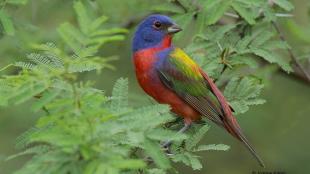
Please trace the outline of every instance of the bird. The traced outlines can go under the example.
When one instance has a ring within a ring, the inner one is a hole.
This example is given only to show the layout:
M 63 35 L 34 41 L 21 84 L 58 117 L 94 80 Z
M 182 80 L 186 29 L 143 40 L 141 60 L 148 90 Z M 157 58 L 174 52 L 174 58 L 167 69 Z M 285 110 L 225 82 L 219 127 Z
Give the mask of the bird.
M 201 67 L 180 48 L 174 46 L 172 42 L 173 36 L 183 29 L 173 21 L 170 17 L 159 14 L 154 14 L 148 16 L 138 24 L 132 40 L 132 57 L 136 78 L 140 86 L 145 92 L 159 103 L 169 105 L 173 113 L 183 118 L 184 122 L 184 126 L 179 132 L 184 132 L 194 123 L 198 121 L 203 117 L 206 117 L 217 125 L 223 128 L 234 137 L 243 143 L 262 167 L 265 167 L 264 163 L 246 138 L 233 114 L 233 109 L 227 101 L 222 93 L 211 78 L 203 71 Z

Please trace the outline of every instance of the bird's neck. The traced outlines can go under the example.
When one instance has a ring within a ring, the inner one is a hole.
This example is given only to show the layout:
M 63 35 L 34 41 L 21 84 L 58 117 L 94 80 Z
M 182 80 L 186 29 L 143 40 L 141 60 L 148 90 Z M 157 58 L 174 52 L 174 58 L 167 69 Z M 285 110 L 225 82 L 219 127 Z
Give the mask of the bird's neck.
M 160 44 L 159 49 L 160 50 L 165 49 L 171 47 L 172 40 L 172 36 L 170 35 L 166 35 Z
M 146 49 L 141 49 L 134 52 L 133 57 L 135 59 L 143 59 L 143 61 L 150 61 L 151 56 L 155 62 L 155 60 L 157 56 L 154 55 L 158 54 L 161 51 L 172 47 L 172 36 L 168 35 L 166 35 L 159 44 L 153 47 L 145 48 Z
M 135 35 L 134 39 L 133 40 L 133 53 L 139 52 L 151 49 L 154 50 L 159 51 L 170 47 L 172 43 L 172 36 L 170 35 L 165 35 L 161 40 L 156 42 L 154 41 L 149 41 L 145 40 L 139 35 Z
M 171 47 L 172 49 L 172 43 L 171 45 L 172 38 L 170 35 L 166 35 L 168 36 L 165 36 L 161 42 L 161 43 L 154 47 L 147 48 L 136 51 L 133 55 L 133 59 L 136 69 L 138 69 L 143 72 L 153 68 L 155 67 L 153 65 L 160 60 L 161 56 L 158 54 L 165 50 L 170 50 Z

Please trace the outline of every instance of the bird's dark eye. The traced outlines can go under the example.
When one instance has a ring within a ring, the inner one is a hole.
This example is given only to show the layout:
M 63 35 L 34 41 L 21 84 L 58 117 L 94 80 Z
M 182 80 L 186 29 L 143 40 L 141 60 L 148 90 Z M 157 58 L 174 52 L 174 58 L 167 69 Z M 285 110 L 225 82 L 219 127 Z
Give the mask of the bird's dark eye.
M 162 26 L 161 22 L 157 21 L 155 21 L 153 25 L 155 28 L 160 28 Z

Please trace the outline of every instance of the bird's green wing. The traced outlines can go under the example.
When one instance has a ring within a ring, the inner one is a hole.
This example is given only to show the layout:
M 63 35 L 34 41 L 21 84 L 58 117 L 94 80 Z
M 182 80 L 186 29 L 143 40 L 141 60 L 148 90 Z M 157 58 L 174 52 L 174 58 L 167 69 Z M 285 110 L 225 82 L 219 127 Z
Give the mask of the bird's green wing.
M 201 69 L 185 52 L 178 48 L 175 48 L 169 52 L 161 63 L 157 68 L 159 76 L 163 84 L 172 90 L 185 101 L 199 112 L 204 116 L 206 116 L 217 124 L 222 126 L 223 124 L 222 120 L 223 116 L 223 112 L 217 99 L 210 90 L 209 85 L 201 73 Z
M 249 150 L 264 168 L 264 163 L 250 144 L 242 132 L 240 127 L 232 113 L 232 111 L 224 96 L 214 83 L 189 56 L 186 55 L 181 49 L 175 48 L 168 53 L 164 58 L 162 62 L 158 66 L 158 73 L 161 80 L 166 86 L 172 90 L 185 101 L 203 115 L 207 117 L 214 122 L 220 126 L 224 128 L 232 135 L 244 143 Z

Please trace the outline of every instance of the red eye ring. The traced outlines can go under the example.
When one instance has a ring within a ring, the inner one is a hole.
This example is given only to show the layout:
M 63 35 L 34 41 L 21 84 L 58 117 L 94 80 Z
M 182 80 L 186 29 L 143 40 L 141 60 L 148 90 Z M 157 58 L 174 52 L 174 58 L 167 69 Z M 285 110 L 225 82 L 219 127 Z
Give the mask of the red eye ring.
M 155 28 L 160 28 L 162 26 L 161 22 L 157 21 L 155 21 L 153 25 Z

